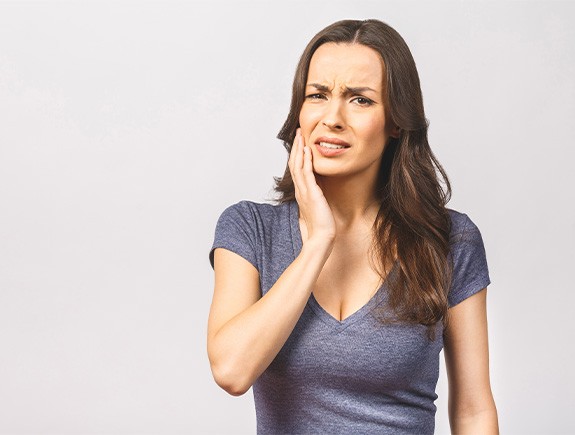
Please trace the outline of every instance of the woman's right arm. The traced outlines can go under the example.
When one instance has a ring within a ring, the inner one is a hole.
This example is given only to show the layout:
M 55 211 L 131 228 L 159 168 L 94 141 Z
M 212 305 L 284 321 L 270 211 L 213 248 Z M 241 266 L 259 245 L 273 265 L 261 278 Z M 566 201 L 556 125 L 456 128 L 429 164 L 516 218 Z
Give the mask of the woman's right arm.
M 301 252 L 264 296 L 260 298 L 259 275 L 254 266 L 239 255 L 222 248 L 216 249 L 214 253 L 215 287 L 208 322 L 208 355 L 213 375 L 217 384 L 232 395 L 243 395 L 273 360 L 289 337 L 303 311 L 319 275 L 331 251 L 335 237 L 335 223 L 328 204 L 315 180 L 310 149 L 305 150 L 299 131 L 288 162 L 296 190 L 296 198 L 302 215 L 305 221 L 308 235 L 303 244 Z

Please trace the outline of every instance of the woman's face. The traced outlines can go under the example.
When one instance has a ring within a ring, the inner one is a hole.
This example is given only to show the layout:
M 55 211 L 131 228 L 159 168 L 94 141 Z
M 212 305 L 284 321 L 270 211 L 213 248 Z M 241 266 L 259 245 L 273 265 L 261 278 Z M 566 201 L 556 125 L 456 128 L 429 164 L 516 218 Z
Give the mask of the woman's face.
M 305 92 L 305 98 L 299 117 L 300 126 L 305 142 L 312 150 L 314 172 L 326 176 L 345 176 L 361 174 L 369 179 L 376 176 L 384 149 L 390 135 L 397 136 L 397 131 L 392 130 L 390 123 L 386 123 L 386 115 L 383 103 L 383 79 L 384 64 L 380 55 L 374 49 L 358 44 L 345 44 L 327 43 L 320 46 L 313 55 L 310 63 Z

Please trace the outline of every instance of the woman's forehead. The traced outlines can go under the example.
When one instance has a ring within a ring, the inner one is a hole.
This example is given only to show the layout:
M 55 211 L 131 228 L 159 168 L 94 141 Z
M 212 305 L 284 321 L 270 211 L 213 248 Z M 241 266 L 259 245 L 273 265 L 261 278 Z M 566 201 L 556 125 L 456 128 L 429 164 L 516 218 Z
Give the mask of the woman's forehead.
M 380 90 L 382 86 L 384 63 L 378 52 L 371 48 L 360 44 L 346 44 L 326 43 L 319 47 L 312 56 L 308 73 L 307 83 L 318 83 L 331 88 L 348 87 L 369 87 L 373 89 Z

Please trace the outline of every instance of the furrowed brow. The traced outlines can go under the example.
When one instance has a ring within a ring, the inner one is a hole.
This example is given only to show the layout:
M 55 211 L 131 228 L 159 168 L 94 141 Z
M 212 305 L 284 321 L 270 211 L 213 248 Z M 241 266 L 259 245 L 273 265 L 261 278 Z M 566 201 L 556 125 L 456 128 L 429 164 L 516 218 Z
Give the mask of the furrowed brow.
M 359 94 L 363 93 L 367 91 L 371 91 L 376 93 L 378 92 L 369 87 L 346 87 L 346 93 L 349 94 Z
M 361 94 L 368 91 L 372 92 L 377 93 L 377 91 L 371 88 L 366 86 L 356 87 L 351 87 L 345 86 L 345 95 Z M 321 92 L 329 92 L 329 87 L 318 83 L 310 83 L 305 87 L 312 87 Z
M 319 91 L 324 92 L 328 92 L 329 90 L 328 86 L 316 83 L 311 83 L 306 86 L 307 87 L 312 87 Z

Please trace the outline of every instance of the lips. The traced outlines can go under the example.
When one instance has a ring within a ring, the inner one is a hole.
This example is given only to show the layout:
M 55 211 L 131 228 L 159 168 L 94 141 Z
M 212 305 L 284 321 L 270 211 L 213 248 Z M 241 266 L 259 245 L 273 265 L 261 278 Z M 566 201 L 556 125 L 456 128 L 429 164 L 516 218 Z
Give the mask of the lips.
M 325 157 L 334 157 L 344 153 L 352 146 L 348 143 L 338 138 L 323 137 L 319 137 L 315 142 L 316 147 L 320 154 Z
M 340 149 L 352 147 L 349 143 L 337 138 L 327 137 L 320 137 L 316 139 L 315 144 L 323 148 L 332 149 Z

